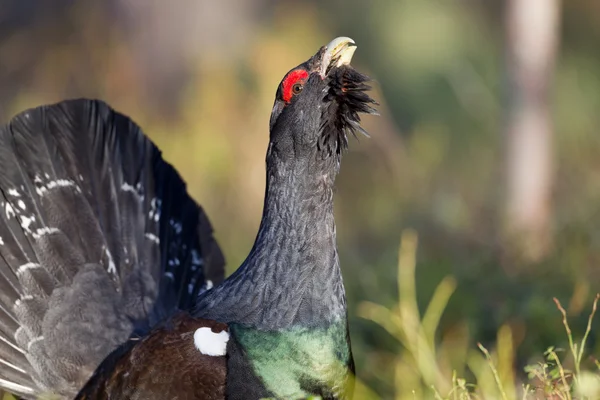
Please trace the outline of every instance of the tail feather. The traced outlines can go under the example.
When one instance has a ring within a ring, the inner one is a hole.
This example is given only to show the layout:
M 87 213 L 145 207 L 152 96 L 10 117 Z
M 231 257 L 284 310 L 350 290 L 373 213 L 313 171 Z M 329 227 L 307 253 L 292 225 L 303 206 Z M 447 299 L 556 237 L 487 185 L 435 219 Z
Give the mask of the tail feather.
M 25 356 L 25 352 L 18 346 L 14 338 L 6 336 L 3 332 L 15 332 L 18 328 L 18 323 L 13 315 L 7 313 L 2 309 L 0 309 L 0 368 L 3 372 L 3 376 L 12 381 L 19 384 L 29 384 L 30 380 L 26 370 L 20 367 L 27 364 L 27 360 Z
M 135 332 L 143 333 L 178 308 L 189 308 L 196 295 L 224 279 L 224 260 L 212 233 L 212 228 L 204 212 L 188 195 L 184 183 L 174 169 L 162 159 L 161 154 L 132 121 L 98 101 L 75 100 L 29 110 L 15 117 L 0 133 L 0 386 L 28 399 L 47 392 L 72 398 L 106 355 Z

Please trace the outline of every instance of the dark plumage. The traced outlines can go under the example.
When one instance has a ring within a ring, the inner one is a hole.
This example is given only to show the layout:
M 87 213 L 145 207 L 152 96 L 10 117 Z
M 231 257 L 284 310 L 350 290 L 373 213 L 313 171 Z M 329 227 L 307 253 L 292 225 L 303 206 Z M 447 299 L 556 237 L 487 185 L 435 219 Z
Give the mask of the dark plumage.
M 133 334 L 141 335 L 176 310 L 189 308 L 197 294 L 205 290 L 207 280 L 217 285 L 224 276 L 224 259 L 212 235 L 212 228 L 204 212 L 188 195 L 183 182 L 175 170 L 161 159 L 159 151 L 130 120 L 98 101 L 76 100 L 30 110 L 15 117 L 0 132 L 0 361 L 0 386 L 28 398 L 47 392 L 73 398 L 104 358 Z
M 333 202 L 334 183 L 348 135 L 361 131 L 359 113 L 375 113 L 373 100 L 366 94 L 368 78 L 348 66 L 355 48 L 350 38 L 339 38 L 319 50 L 315 56 L 289 72 L 278 89 L 270 121 L 270 140 L 267 156 L 267 183 L 263 215 L 256 241 L 246 261 L 222 284 L 223 258 L 213 238 L 211 226 L 201 209 L 188 197 L 181 179 L 131 121 L 98 102 L 80 100 L 36 109 L 17 116 L 0 135 L 0 188 L 3 194 L 0 215 L 0 357 L 12 367 L 6 372 L 0 368 L 0 385 L 27 397 L 46 392 L 72 398 L 82 386 L 77 399 L 203 398 L 216 399 L 301 398 L 316 394 L 326 398 L 351 398 L 354 367 L 348 334 L 346 301 L 337 252 Z
M 226 325 L 215 321 L 192 318 L 187 313 L 179 313 L 163 326 L 156 328 L 151 335 L 140 339 L 132 339 L 113 354 L 102 364 L 86 386 L 85 390 L 77 397 L 81 399 L 119 399 L 142 400 L 153 398 L 159 393 L 161 399 L 172 399 L 187 400 L 197 399 L 214 400 L 223 399 L 225 395 L 226 373 L 226 357 L 216 357 L 201 354 L 194 346 L 193 334 L 198 328 L 207 327 L 216 333 L 227 329 Z M 176 369 L 177 373 L 164 373 L 165 368 Z M 130 378 L 127 374 L 131 371 L 136 371 Z M 105 379 L 106 375 L 115 378 Z M 160 359 L 155 358 L 160 354 Z
M 323 113 L 321 128 L 321 139 L 318 144 L 320 149 L 330 155 L 334 153 L 339 154 L 348 147 L 348 132 L 357 138 L 357 132 L 369 137 L 367 132 L 360 125 L 360 113 L 378 114 L 372 105 L 377 104 L 366 92 L 372 88 L 367 83 L 370 79 L 352 68 L 345 65 L 330 72 L 329 90 L 323 101 L 328 105 Z

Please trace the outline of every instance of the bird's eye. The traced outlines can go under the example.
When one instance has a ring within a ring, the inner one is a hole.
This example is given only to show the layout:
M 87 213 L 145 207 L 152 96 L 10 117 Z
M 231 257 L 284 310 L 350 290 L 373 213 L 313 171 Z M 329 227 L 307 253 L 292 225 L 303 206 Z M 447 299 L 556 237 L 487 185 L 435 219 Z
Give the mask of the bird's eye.
M 296 95 L 300 93 L 303 89 L 303 85 L 301 83 L 297 83 L 292 86 L 292 91 L 294 95 Z

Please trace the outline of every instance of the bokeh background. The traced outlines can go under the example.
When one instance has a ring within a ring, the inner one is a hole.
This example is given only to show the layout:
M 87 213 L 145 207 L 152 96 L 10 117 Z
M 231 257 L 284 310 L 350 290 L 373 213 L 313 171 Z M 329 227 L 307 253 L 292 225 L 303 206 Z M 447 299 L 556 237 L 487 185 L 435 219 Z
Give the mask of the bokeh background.
M 600 2 L 593 0 L 387 0 L 277 1 L 145 0 L 2 0 L 0 7 L 0 121 L 26 108 L 71 97 L 99 97 L 137 121 L 187 180 L 191 194 L 206 208 L 227 257 L 229 273 L 241 263 L 253 243 L 261 213 L 265 181 L 264 160 L 268 137 L 268 122 L 275 91 L 283 75 L 336 36 L 351 36 L 358 45 L 353 65 L 375 78 L 374 95 L 380 102 L 380 117 L 365 117 L 364 125 L 373 138 L 352 142 L 338 179 L 336 199 L 338 242 L 349 301 L 352 340 L 363 398 L 425 398 L 433 395 L 428 385 L 451 381 L 453 371 L 471 381 L 481 375 L 478 342 L 489 348 L 502 367 L 501 379 L 526 382 L 525 366 L 539 360 L 548 346 L 565 346 L 567 336 L 552 298 L 557 297 L 568 311 L 574 336 L 583 334 L 592 300 L 600 285 Z M 445 282 L 450 301 L 439 301 L 433 344 L 437 375 L 430 379 L 414 351 L 390 328 L 372 321 L 376 303 L 399 315 L 398 288 L 411 288 L 398 265 L 398 244 L 405 230 L 410 246 L 418 239 L 415 274 L 417 307 L 423 313 L 440 282 Z M 597 339 L 593 323 L 586 354 L 595 354 Z

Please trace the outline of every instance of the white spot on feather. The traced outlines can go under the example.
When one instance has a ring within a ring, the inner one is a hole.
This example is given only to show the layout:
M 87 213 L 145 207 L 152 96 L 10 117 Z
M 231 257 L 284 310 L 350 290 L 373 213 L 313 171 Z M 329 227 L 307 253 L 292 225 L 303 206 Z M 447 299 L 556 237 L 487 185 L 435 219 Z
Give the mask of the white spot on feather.
M 47 191 L 57 188 L 72 187 L 79 193 L 83 193 L 80 188 L 74 181 L 66 179 L 56 179 L 49 182 L 36 188 L 37 195 L 43 196 Z M 41 179 L 38 180 L 39 176 L 35 176 L 34 182 L 42 183 Z M 46 177 L 49 178 L 49 176 Z
M 130 263 L 129 252 L 127 246 L 123 246 L 122 249 L 123 249 L 123 253 L 125 257 L 124 256 L 124 261 L 125 265 L 129 265 Z
M 33 234 L 34 239 L 38 239 L 42 236 L 60 232 L 59 228 L 49 227 L 38 228 Z
M 20 266 L 17 270 L 17 275 L 21 275 L 22 274 L 29 269 L 39 268 L 40 266 L 40 264 L 36 263 L 28 263 Z
M 214 286 L 212 281 L 211 280 L 207 280 L 206 283 L 206 290 L 209 290 L 213 288 L 213 286 Z
M 73 181 L 69 180 L 62 179 L 58 179 L 53 181 L 47 182 L 49 183 L 45 186 L 49 189 L 52 189 L 58 187 L 66 187 L 73 186 L 78 188 L 78 187 Z
M 136 188 L 133 186 L 125 182 L 124 182 L 121 187 L 121 190 L 124 191 L 133 193 L 137 195 L 138 194 Z
M 1 236 L 0 238 L 0 245 L 4 245 L 4 242 Z
M 18 191 L 16 189 L 12 188 L 8 190 L 8 194 L 15 197 L 20 197 L 20 195 Z
M 212 356 L 224 356 L 226 353 L 226 348 L 229 337 L 229 333 L 226 331 L 222 331 L 218 333 L 213 332 L 210 327 L 203 327 L 196 330 L 194 334 L 194 345 L 202 354 Z
M 175 231 L 176 236 L 177 235 L 180 235 L 182 231 L 182 226 L 181 222 L 177 222 L 173 220 L 170 221 L 171 225 Z
M 18 202 L 18 206 L 23 210 L 27 209 L 26 208 L 26 206 L 23 200 L 19 200 Z
M 29 269 L 33 269 L 41 267 L 40 266 L 40 264 L 36 263 L 28 263 L 21 265 L 17 270 L 17 275 L 20 276 L 25 271 Z
M 20 298 L 16 300 L 14 306 L 17 307 L 24 301 L 31 300 L 33 299 L 33 296 L 29 295 L 25 295 Z
M 10 219 L 11 215 L 13 218 L 15 215 L 15 211 L 11 204 L 7 202 L 5 205 L 6 218 L 9 219 Z
M 145 233 L 145 237 L 150 240 L 156 243 L 156 244 L 160 244 L 160 239 L 155 234 L 151 233 Z
M 194 248 L 191 252 L 192 260 L 192 264 L 198 266 L 202 265 L 202 259 L 199 254 L 199 252 L 195 249 Z
M 112 257 L 112 255 L 111 253 L 106 246 L 103 246 L 103 250 L 104 250 L 107 256 L 108 260 L 108 265 L 107 272 L 112 274 L 116 274 L 117 270 L 116 271 L 116 266 Z
M 148 214 L 149 219 L 155 221 L 153 222 L 158 222 L 160 218 L 161 212 L 161 203 L 162 203 L 161 199 L 157 198 L 153 198 L 150 202 L 150 206 L 151 208 Z
M 31 232 L 30 227 L 31 223 L 35 221 L 35 215 L 30 216 L 32 217 L 21 216 L 21 226 L 25 231 L 30 233 Z

